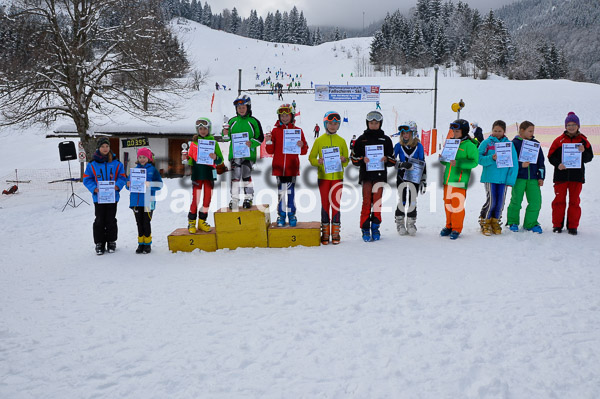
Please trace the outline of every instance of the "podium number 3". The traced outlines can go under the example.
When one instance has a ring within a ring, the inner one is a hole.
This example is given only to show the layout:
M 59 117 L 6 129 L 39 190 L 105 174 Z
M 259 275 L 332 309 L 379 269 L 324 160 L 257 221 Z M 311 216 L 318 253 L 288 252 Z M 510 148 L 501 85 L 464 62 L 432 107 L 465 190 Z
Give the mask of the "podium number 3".
M 296 242 L 296 236 L 294 235 L 292 235 L 292 239 L 291 240 L 292 242 Z

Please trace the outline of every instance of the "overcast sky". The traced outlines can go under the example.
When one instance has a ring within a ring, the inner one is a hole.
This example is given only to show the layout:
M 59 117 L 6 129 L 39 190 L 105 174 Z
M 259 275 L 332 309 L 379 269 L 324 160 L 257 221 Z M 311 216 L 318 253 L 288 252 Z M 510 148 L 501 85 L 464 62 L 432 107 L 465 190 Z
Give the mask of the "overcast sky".
M 198 0 L 209 4 L 213 13 L 220 13 L 223 9 L 236 7 L 241 17 L 248 18 L 251 9 L 257 10 L 259 16 L 266 17 L 267 12 L 274 12 L 278 9 L 282 12 L 291 10 L 295 4 L 299 11 L 303 11 L 309 25 L 319 25 L 344 26 L 362 28 L 364 11 L 364 23 L 366 27 L 372 22 L 382 19 L 387 13 L 399 9 L 403 12 L 407 12 L 410 8 L 415 6 L 417 0 L 372 0 L 368 1 L 362 0 L 247 0 L 241 2 L 237 0 Z M 516 1 L 517 0 L 466 0 L 470 7 L 479 9 L 481 13 L 488 11 Z M 453 2 L 458 4 L 458 0 Z

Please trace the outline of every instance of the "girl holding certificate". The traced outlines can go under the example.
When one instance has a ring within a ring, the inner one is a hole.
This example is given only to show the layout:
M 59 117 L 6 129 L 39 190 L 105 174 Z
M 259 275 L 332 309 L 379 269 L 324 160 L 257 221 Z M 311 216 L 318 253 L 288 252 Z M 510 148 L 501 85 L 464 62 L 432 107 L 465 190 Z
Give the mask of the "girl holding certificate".
M 315 140 L 309 156 L 309 162 L 318 169 L 318 185 L 322 204 L 321 213 L 321 242 L 324 246 L 330 243 L 330 234 L 332 244 L 337 245 L 340 241 L 340 205 L 343 183 L 344 168 L 349 164 L 347 142 L 337 134 L 342 120 L 340 114 L 334 111 L 329 111 L 324 115 L 323 122 L 325 134 Z
M 286 215 L 287 215 L 290 226 L 295 227 L 297 222 L 295 200 L 295 187 L 296 177 L 299 176 L 299 168 L 300 166 L 299 155 L 305 155 L 308 151 L 308 146 L 302 130 L 294 125 L 295 120 L 293 110 L 293 106 L 289 104 L 281 104 L 277 110 L 278 120 L 275 125 L 270 134 L 265 135 L 267 153 L 273 154 L 272 169 L 272 175 L 276 177 L 278 189 L 278 211 L 277 226 L 282 227 L 286 225 Z
M 357 138 L 351 156 L 352 163 L 359 168 L 359 182 L 362 186 L 362 194 L 363 198 L 360 219 L 360 226 L 364 242 L 380 240 L 381 206 L 384 185 L 387 181 L 387 172 L 386 167 L 395 166 L 396 162 L 393 151 L 393 144 L 390 138 L 382 131 L 383 116 L 381 112 L 375 110 L 368 113 L 366 119 L 367 128 L 361 136 Z
M 555 198 L 552 203 L 552 214 L 553 232 L 561 233 L 564 226 L 565 210 L 567 214 L 567 228 L 569 234 L 576 235 L 581 215 L 580 200 L 580 195 L 585 178 L 585 163 L 590 162 L 593 157 L 592 147 L 586 136 L 579 131 L 580 125 L 579 117 L 573 112 L 569 112 L 565 120 L 565 132 L 554 140 L 548 153 L 549 162 L 554 166 L 554 184 Z M 569 202 L 568 211 L 566 201 L 568 191 Z
M 533 137 L 535 127 L 533 123 L 528 121 L 523 121 L 519 127 L 519 135 L 515 137 L 512 141 L 518 156 L 519 167 L 516 182 L 512 189 L 512 193 L 510 202 L 507 212 L 507 223 L 511 231 L 515 232 L 519 232 L 519 226 L 521 206 L 524 196 L 526 196 L 528 204 L 525 213 L 523 225 L 525 230 L 540 234 L 543 232 L 538 220 L 542 202 L 541 191 L 546 174 L 545 168 L 544 155 L 541 149 L 541 144 Z
M 112 254 L 116 249 L 116 242 L 118 234 L 118 229 L 116 215 L 120 191 L 126 183 L 127 179 L 122 163 L 116 159 L 116 155 L 111 152 L 109 139 L 105 136 L 97 140 L 97 149 L 93 156 L 93 160 L 87 166 L 83 176 L 83 183 L 92 194 L 95 210 L 95 218 L 93 226 L 93 233 L 96 255 L 102 255 L 107 251 Z
M 196 120 L 196 129 L 198 134 L 193 136 L 189 152 L 188 164 L 191 165 L 192 172 L 191 177 L 193 190 L 192 201 L 188 217 L 188 231 L 193 234 L 200 230 L 206 232 L 210 231 L 211 227 L 206 221 L 214 187 L 214 182 L 217 178 L 216 165 L 223 164 L 223 157 L 219 145 L 212 135 L 212 125 L 210 119 L 203 117 Z M 200 208 L 200 198 L 202 192 L 203 194 L 202 204 Z M 198 223 L 196 229 L 196 221 L 198 218 Z
M 126 187 L 130 190 L 130 208 L 133 210 L 136 221 L 138 232 L 138 246 L 135 252 L 137 254 L 146 254 L 151 252 L 152 237 L 151 234 L 151 221 L 156 202 L 154 199 L 157 191 L 161 189 L 162 185 L 162 179 L 159 172 L 153 164 L 154 159 L 151 150 L 144 147 L 137 150 L 137 165 L 130 170 L 129 180 Z
M 441 230 L 440 235 L 444 237 L 448 236 L 453 240 L 457 239 L 462 231 L 465 214 L 464 205 L 471 170 L 478 165 L 478 157 L 477 146 L 474 140 L 469 135 L 469 122 L 463 119 L 458 119 L 449 125 L 454 139 L 460 140 L 459 147 L 452 159 L 445 159 L 440 156 L 440 163 L 445 166 L 444 179 L 444 190 L 443 194 L 446 219 L 446 226 Z
M 417 230 L 416 226 L 417 210 L 417 196 L 420 190 L 423 194 L 426 189 L 427 174 L 425 160 L 424 150 L 423 146 L 416 135 L 417 128 L 415 122 L 410 122 L 398 127 L 399 142 L 394 146 L 394 156 L 398 161 L 397 180 L 396 185 L 398 189 L 398 193 L 401 197 L 395 211 L 395 219 L 399 235 L 415 235 Z
M 498 120 L 493 123 L 492 130 L 492 134 L 479 145 L 478 149 L 479 155 L 478 162 L 483 168 L 480 182 L 484 183 L 486 191 L 486 201 L 481 209 L 480 218 L 481 234 L 488 236 L 502 233 L 501 218 L 503 210 L 508 186 L 514 186 L 516 181 L 519 167 L 518 163 L 517 152 L 509 139 L 505 136 L 506 128 L 505 121 Z

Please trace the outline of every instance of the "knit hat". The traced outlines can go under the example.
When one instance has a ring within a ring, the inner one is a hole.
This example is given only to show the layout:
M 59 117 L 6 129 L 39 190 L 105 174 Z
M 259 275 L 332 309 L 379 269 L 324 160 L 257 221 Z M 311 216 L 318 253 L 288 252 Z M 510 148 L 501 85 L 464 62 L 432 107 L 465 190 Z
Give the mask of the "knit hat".
M 569 122 L 576 123 L 579 129 L 580 127 L 580 121 L 577 115 L 573 112 L 569 112 L 565 120 L 565 129 L 566 127 L 566 126 Z
M 147 157 L 150 162 L 153 162 L 153 155 L 150 149 L 149 149 L 145 147 L 141 147 L 137 152 L 137 157 L 142 156 L 143 156 Z
M 101 137 L 97 140 L 96 147 L 98 149 L 104 144 L 108 144 L 110 147 L 110 142 L 109 138 L 105 137 Z

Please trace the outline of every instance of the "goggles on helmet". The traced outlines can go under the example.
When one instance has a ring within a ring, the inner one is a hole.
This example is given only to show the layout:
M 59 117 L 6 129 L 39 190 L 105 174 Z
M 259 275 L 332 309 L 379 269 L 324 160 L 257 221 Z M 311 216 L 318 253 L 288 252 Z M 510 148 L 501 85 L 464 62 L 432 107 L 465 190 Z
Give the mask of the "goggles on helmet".
M 455 130 L 461 130 L 461 125 L 458 123 L 453 123 L 455 122 L 451 123 L 450 124 L 450 129 Z
M 197 129 L 201 127 L 209 128 L 209 122 L 206 120 L 201 119 L 196 121 L 196 127 Z
M 292 114 L 292 106 L 288 104 L 286 104 L 281 106 L 277 109 L 277 113 L 278 115 L 285 114 Z
M 376 111 L 372 111 L 367 114 L 366 119 L 368 121 L 376 121 L 380 122 L 383 120 L 383 116 L 380 112 Z
M 246 103 L 247 102 L 243 99 L 238 99 L 234 101 L 234 105 L 236 106 L 241 105 L 245 105 Z
M 406 125 L 402 125 L 398 126 L 398 132 L 402 133 L 405 132 L 412 132 L 410 126 Z
M 332 114 L 328 114 L 325 118 L 326 121 L 339 122 L 341 121 L 341 118 L 339 114 L 335 113 L 330 113 Z

